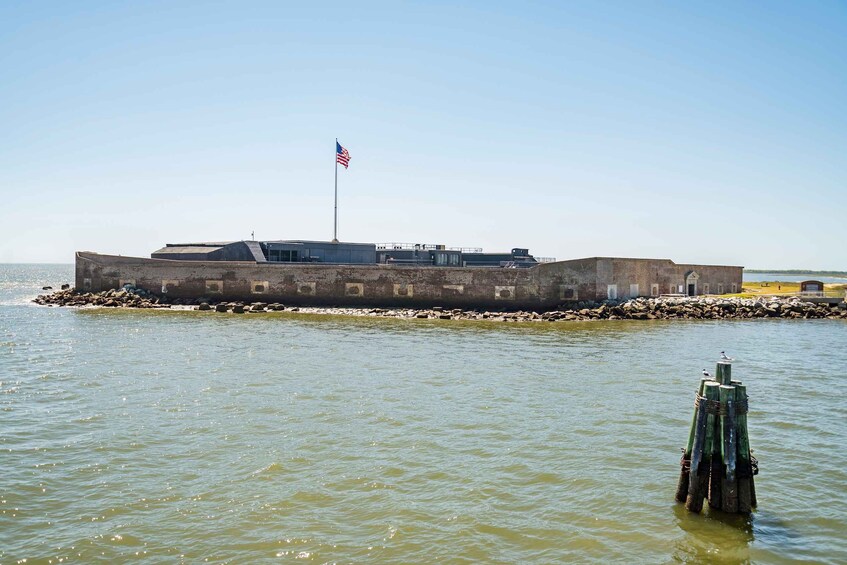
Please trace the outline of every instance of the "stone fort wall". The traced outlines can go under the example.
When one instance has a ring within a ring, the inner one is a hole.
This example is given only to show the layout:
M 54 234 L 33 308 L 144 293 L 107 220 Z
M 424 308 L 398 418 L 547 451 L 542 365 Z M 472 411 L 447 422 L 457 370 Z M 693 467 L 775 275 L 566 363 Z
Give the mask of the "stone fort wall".
M 518 269 L 381 265 L 341 265 L 306 263 L 266 263 L 226 261 L 182 261 L 114 256 L 79 251 L 76 255 L 76 289 L 97 292 L 130 283 L 156 294 L 176 298 L 206 297 L 211 300 L 272 301 L 301 305 L 337 305 L 430 307 L 435 305 L 458 308 L 525 309 L 551 309 L 564 302 L 583 300 L 594 301 L 611 297 L 626 298 L 688 291 L 687 283 L 694 280 L 696 294 L 741 291 L 742 267 L 681 265 L 668 260 L 613 258 L 590 258 L 541 264 L 535 267 Z

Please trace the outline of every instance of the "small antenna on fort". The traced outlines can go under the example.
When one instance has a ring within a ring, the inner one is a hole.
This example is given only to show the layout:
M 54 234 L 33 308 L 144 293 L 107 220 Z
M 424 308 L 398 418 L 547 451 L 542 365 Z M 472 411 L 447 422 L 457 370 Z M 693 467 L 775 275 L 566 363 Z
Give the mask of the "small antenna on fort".
M 251 231 L 251 238 L 254 242 L 255 240 L 255 232 L 253 231 Z

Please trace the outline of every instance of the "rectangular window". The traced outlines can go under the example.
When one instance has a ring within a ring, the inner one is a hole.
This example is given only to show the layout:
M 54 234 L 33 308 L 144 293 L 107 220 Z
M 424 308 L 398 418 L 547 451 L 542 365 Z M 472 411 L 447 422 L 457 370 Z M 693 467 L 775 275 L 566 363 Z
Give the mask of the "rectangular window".
M 720 283 L 718 285 L 718 294 L 723 294 L 724 292 L 723 285 L 724 284 Z
M 637 284 L 630 284 L 630 288 L 629 295 L 632 299 L 639 296 L 639 285 Z
M 737 283 L 732 283 L 731 288 L 732 290 L 730 291 L 734 294 L 738 292 L 737 287 Z
M 611 300 L 613 300 L 617 299 L 617 286 L 615 285 L 608 285 L 607 288 L 607 298 Z
M 251 281 L 251 290 L 252 294 L 262 294 L 266 293 L 269 287 L 268 281 Z
M 574 301 L 578 299 L 578 289 L 577 285 L 560 285 L 559 290 L 559 296 L 560 300 Z
M 709 283 L 704 283 L 702 284 L 703 290 L 703 294 L 710 294 L 710 287 Z
M 655 283 L 651 284 L 651 296 L 659 296 L 659 285 L 658 283 Z
M 451 254 L 450 257 L 450 264 L 454 266 L 458 266 L 460 262 L 460 255 L 458 254 Z
M 297 262 L 299 253 L 295 250 L 279 250 L 279 261 L 286 262 Z

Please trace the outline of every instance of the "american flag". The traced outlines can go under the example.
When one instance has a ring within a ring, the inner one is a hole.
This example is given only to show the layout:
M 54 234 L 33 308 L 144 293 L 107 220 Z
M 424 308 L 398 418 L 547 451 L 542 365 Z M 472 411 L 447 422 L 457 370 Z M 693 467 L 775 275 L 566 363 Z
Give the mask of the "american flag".
M 347 170 L 350 160 L 350 156 L 348 150 L 343 147 L 336 141 L 337 150 L 336 154 L 337 158 L 337 163 L 342 164 Z

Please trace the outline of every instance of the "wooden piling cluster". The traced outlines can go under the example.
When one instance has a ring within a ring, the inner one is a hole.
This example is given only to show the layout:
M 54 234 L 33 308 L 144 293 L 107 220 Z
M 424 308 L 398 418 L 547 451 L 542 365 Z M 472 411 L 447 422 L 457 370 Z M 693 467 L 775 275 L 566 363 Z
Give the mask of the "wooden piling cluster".
M 757 503 L 753 476 L 758 473 L 757 462 L 751 455 L 747 426 L 748 399 L 745 385 L 731 379 L 731 361 L 722 361 L 717 363 L 715 378 L 702 378 L 695 401 L 695 408 L 688 440 L 681 462 L 681 470 L 675 499 L 685 504 L 689 511 L 700 513 L 706 498 L 710 508 L 730 513 L 750 513 Z

